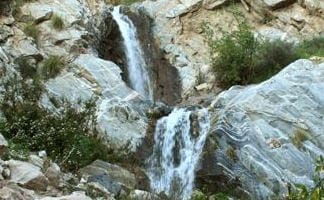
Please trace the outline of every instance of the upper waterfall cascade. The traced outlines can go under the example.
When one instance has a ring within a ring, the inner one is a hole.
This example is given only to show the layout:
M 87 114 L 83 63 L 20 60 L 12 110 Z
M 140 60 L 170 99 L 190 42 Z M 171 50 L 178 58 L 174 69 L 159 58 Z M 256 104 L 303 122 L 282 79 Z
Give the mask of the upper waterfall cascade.
M 207 109 L 203 109 L 196 111 L 190 111 L 184 108 L 176 108 L 170 115 L 161 119 L 157 123 L 154 138 L 153 154 L 149 158 L 147 162 L 149 166 L 147 172 L 151 182 L 151 188 L 158 193 L 163 192 L 170 197 L 173 197 L 179 199 L 189 199 L 191 195 L 194 184 L 195 173 L 195 169 L 198 163 L 210 126 L 210 118 Z M 193 116 L 197 118 L 193 120 Z
M 120 6 L 116 6 L 111 13 L 118 26 L 122 36 L 127 62 L 127 73 L 128 79 L 130 86 L 145 98 L 153 101 L 153 91 L 148 70 L 148 67 L 145 61 L 144 55 L 137 37 L 136 28 L 130 19 L 126 15 L 122 14 Z

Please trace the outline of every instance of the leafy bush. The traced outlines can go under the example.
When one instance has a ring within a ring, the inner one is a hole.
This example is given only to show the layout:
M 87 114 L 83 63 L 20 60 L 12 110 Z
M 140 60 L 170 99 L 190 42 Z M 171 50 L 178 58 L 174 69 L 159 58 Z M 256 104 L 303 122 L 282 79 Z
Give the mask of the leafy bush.
M 61 17 L 57 15 L 53 15 L 51 19 L 51 23 L 53 27 L 57 30 L 62 30 L 64 27 L 64 22 Z
M 23 154 L 26 150 L 31 151 L 36 151 L 45 150 L 52 159 L 60 164 L 65 170 L 75 170 L 88 164 L 97 159 L 107 160 L 110 153 L 108 148 L 91 135 L 96 132 L 94 128 L 95 118 L 95 105 L 94 101 L 86 102 L 82 110 L 77 110 L 67 103 L 63 103 L 58 109 L 57 113 L 53 113 L 39 106 L 38 101 L 43 91 L 43 87 L 41 83 L 35 80 L 31 83 L 20 80 L 16 75 L 3 83 L 4 87 L 3 96 L 0 107 L 5 118 L 0 120 L 0 132 L 10 141 L 11 155 L 13 157 Z
M 50 55 L 47 59 L 43 61 L 42 71 L 42 75 L 47 79 L 49 78 L 53 78 L 58 75 L 63 68 L 65 64 L 65 62 L 63 58 L 59 56 Z
M 203 24 L 203 28 L 205 32 L 210 51 L 211 62 L 218 81 L 219 81 L 220 86 L 226 88 L 236 84 L 244 85 L 252 83 L 257 83 L 265 80 L 277 73 L 283 68 L 300 57 L 296 50 L 297 48 L 291 43 L 279 40 L 271 41 L 256 38 L 254 34 L 241 13 L 234 10 L 233 13 L 238 25 L 238 29 L 229 33 L 221 30 L 223 37 L 219 39 L 215 39 L 214 33 L 209 24 Z
M 39 32 L 40 33 L 37 27 L 34 23 L 29 23 L 25 26 L 24 31 L 24 33 L 28 36 L 33 38 L 37 41 L 39 36 Z

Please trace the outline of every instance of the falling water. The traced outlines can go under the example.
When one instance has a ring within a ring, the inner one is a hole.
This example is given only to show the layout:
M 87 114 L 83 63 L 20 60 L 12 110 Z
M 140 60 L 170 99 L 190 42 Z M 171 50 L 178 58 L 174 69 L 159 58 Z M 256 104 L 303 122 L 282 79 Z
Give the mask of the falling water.
M 120 6 L 118 6 L 113 9 L 112 15 L 114 19 L 118 25 L 120 31 L 123 38 L 123 42 L 126 56 L 127 60 L 128 81 L 129 81 L 131 87 L 144 97 L 150 100 L 153 100 L 153 93 L 151 85 L 147 66 L 145 62 L 144 55 L 137 37 L 136 31 L 136 27 L 134 26 L 132 22 L 126 15 L 122 14 L 120 10 Z
M 148 160 L 148 164 L 149 166 L 147 172 L 151 182 L 151 188 L 158 193 L 163 192 L 170 197 L 177 199 L 189 199 L 191 195 L 194 184 L 195 170 L 197 164 L 209 130 L 210 122 L 208 111 L 204 109 L 196 111 L 190 111 L 184 108 L 180 108 L 174 110 L 170 115 L 159 120 L 158 120 L 155 132 L 154 141 L 153 153 Z M 192 119 L 195 115 L 197 119 Z

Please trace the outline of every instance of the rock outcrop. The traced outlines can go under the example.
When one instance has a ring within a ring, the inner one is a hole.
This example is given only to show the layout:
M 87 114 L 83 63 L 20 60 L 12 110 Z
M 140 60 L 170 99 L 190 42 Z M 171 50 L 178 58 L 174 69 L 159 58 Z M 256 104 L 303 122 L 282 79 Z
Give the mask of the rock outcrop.
M 198 182 L 203 183 L 216 184 L 220 186 L 215 188 L 225 188 L 232 184 L 242 188 L 241 192 L 245 190 L 253 199 L 267 199 L 277 197 L 282 198 L 287 192 L 287 183 L 300 183 L 309 186 L 313 186 L 314 160 L 319 156 L 324 156 L 324 135 L 323 131 L 324 101 L 322 93 L 324 89 L 324 63 L 316 64 L 308 60 L 298 60 L 287 67 L 270 79 L 260 84 L 245 87 L 235 86 L 227 91 L 222 92 L 212 104 L 211 110 L 214 117 L 211 131 L 206 148 L 206 153 L 197 177 Z

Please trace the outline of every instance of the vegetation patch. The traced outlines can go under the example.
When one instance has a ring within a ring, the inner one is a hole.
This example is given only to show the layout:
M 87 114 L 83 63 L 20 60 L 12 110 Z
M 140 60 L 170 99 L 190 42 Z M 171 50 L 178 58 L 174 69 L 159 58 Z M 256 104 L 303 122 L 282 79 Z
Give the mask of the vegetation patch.
M 114 5 L 130 5 L 134 3 L 144 1 L 142 0 L 110 0 L 110 2 Z
M 232 12 L 238 24 L 238 29 L 231 32 L 227 32 L 220 30 L 223 36 L 220 38 L 216 38 L 210 24 L 206 23 L 203 24 L 203 28 L 209 46 L 210 54 L 210 60 L 220 87 L 227 88 L 233 85 L 245 85 L 253 83 L 258 83 L 266 80 L 294 61 L 301 58 L 308 58 L 312 56 L 324 56 L 324 36 L 316 37 L 312 39 L 306 40 L 297 45 L 279 40 L 270 41 L 265 39 L 256 38 L 251 28 L 242 14 L 236 11 Z
M 309 134 L 305 131 L 301 129 L 297 129 L 294 134 L 294 135 L 292 139 L 293 144 L 298 148 L 301 148 L 303 144 L 303 142 L 309 139 Z
M 53 15 L 51 19 L 51 23 L 54 29 L 58 30 L 62 30 L 64 27 L 64 22 L 62 18 L 61 17 L 57 15 Z
M 77 110 L 70 104 L 63 101 L 61 105 L 57 108 L 55 113 L 50 112 L 44 108 L 39 106 L 38 102 L 43 91 L 43 86 L 40 81 L 33 80 L 32 82 L 21 80 L 16 75 L 2 82 L 4 89 L 2 93 L 2 99 L 0 103 L 0 109 L 2 110 L 4 118 L 0 119 L 0 131 L 8 140 L 10 144 L 9 157 L 16 158 L 24 157 L 28 151 L 38 151 L 45 150 L 51 159 L 60 164 L 63 169 L 73 171 L 90 163 L 97 159 L 108 160 L 111 153 L 109 149 L 104 144 L 94 137 L 96 132 L 94 127 L 95 121 L 95 101 L 93 100 L 84 103 L 81 109 Z
M 226 151 L 226 155 L 232 160 L 234 161 L 238 159 L 236 158 L 238 158 L 234 148 L 231 146 L 229 146 Z
M 61 71 L 63 68 L 65 64 L 63 57 L 52 55 L 47 58 L 47 59 L 43 61 L 42 70 L 42 75 L 43 75 L 45 79 L 53 78 L 57 76 Z
M 39 37 L 40 32 L 37 26 L 35 25 L 37 24 L 32 23 L 28 23 L 24 28 L 24 33 L 28 36 L 33 38 L 37 41 Z

